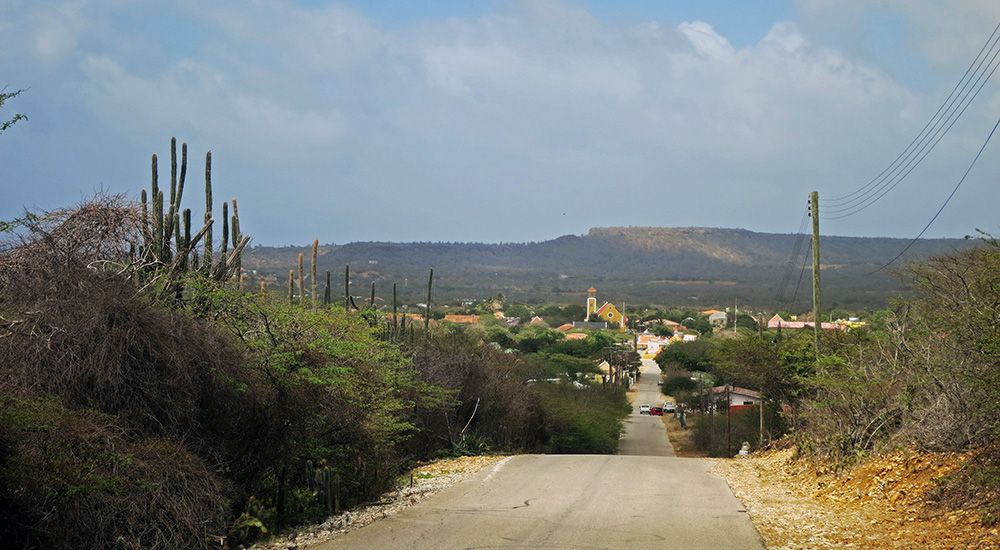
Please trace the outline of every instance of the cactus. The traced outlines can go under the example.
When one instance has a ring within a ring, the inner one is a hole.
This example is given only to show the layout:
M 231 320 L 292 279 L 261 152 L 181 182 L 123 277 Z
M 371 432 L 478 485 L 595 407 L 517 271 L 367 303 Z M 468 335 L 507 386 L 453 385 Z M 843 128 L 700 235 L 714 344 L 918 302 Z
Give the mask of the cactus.
M 429 325 L 430 317 L 432 292 L 433 274 L 434 272 L 432 267 L 429 273 L 428 285 L 427 290 L 427 300 L 425 314 L 424 324 L 425 332 L 429 332 Z
M 303 268 L 304 260 L 304 254 L 299 252 L 297 266 L 299 294 L 300 292 L 299 304 L 304 305 L 305 301 L 304 278 L 304 272 Z
M 145 248 L 148 250 L 151 242 L 151 235 L 149 215 L 149 207 L 146 189 L 142 189 L 140 194 L 141 208 L 141 218 L 142 230 Z
M 232 245 L 234 253 L 239 248 L 239 252 L 234 259 L 235 268 L 238 272 L 242 270 L 242 251 L 241 244 L 245 247 L 244 237 L 240 230 L 238 207 L 237 198 L 231 198 L 232 210 L 231 223 Z
M 189 246 L 191 239 L 191 213 L 190 209 L 184 209 L 183 214 L 183 226 L 184 228 L 183 241 L 178 240 L 178 246 L 182 243 L 185 248 Z M 188 258 L 189 254 L 185 254 L 182 263 L 182 270 L 188 270 Z
M 294 302 L 294 271 L 290 269 L 288 273 L 288 300 L 290 304 Z
M 317 306 L 317 295 L 318 277 L 317 272 L 318 250 L 318 240 L 314 240 L 312 249 L 311 262 L 311 302 L 314 310 Z
M 220 252 L 221 256 L 220 261 L 224 262 L 226 258 L 228 245 L 229 233 L 228 202 L 223 201 L 222 206 L 222 237 L 220 245 Z
M 392 332 L 394 338 L 397 331 L 397 284 L 393 282 L 392 303 Z
M 324 294 L 324 305 L 329 305 L 332 301 L 331 271 L 326 271 L 326 282 Z
M 211 151 L 206 152 L 205 169 L 205 211 L 204 220 L 207 225 L 212 219 L 213 202 L 212 197 L 211 170 L 211 164 L 212 156 Z M 204 235 L 204 268 L 209 271 L 212 269 L 213 261 L 213 239 L 211 226 Z
M 350 270 L 349 265 L 345 265 L 344 286 L 344 305 L 345 311 L 350 311 L 351 302 L 350 299 L 349 284 Z

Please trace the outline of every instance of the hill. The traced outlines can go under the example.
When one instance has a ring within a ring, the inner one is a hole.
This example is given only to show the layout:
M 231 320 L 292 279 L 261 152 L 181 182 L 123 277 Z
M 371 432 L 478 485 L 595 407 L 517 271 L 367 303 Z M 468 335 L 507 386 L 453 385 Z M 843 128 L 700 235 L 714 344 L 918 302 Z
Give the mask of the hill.
M 609 227 L 591 229 L 585 236 L 569 235 L 546 241 L 527 243 L 417 243 L 363 242 L 320 246 L 319 269 L 333 271 L 335 295 L 339 295 L 344 265 L 351 265 L 354 294 L 362 295 L 373 280 L 381 293 L 396 281 L 403 301 L 419 302 L 428 268 L 435 268 L 436 295 L 441 302 L 501 294 L 519 301 L 582 302 L 587 286 L 596 286 L 605 300 L 672 305 L 713 306 L 728 304 L 738 297 L 740 302 L 770 309 L 788 308 L 802 310 L 809 308 L 809 270 L 801 271 L 809 240 L 794 234 L 759 233 L 740 229 L 694 228 Z M 824 304 L 829 307 L 862 308 L 883 306 L 891 296 L 908 290 L 891 271 L 869 274 L 906 246 L 907 239 L 842 237 L 832 236 L 822 239 Z M 300 251 L 310 255 L 307 247 L 257 247 L 245 254 L 244 267 L 285 280 Z M 903 261 L 917 259 L 972 246 L 974 242 L 961 239 L 929 239 L 920 241 L 904 256 Z M 802 280 L 795 303 L 791 300 L 801 273 Z M 791 258 L 798 241 L 799 254 Z

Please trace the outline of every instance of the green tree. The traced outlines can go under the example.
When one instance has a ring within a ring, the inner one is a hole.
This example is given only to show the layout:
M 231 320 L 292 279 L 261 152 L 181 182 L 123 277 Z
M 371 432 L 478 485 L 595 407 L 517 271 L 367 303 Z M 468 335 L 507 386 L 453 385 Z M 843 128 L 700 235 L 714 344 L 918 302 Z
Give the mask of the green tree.
M 27 120 L 27 116 L 21 113 L 15 113 L 11 119 L 1 122 L 0 123 L 0 134 L 18 122 L 23 120 Z M 2 109 L 4 104 L 9 100 L 18 96 L 25 90 L 17 90 L 13 92 L 7 92 L 0 89 L 0 109 Z
M 673 330 L 668 326 L 664 324 L 660 323 L 655 323 L 650 329 L 652 333 L 658 336 L 665 337 L 669 337 L 674 335 Z

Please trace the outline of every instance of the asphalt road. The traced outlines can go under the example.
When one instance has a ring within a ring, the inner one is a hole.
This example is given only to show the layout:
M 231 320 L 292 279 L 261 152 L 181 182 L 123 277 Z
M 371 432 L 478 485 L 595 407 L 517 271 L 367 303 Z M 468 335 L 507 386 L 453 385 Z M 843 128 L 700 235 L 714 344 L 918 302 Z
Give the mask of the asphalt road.
M 666 431 L 661 418 L 647 415 L 640 415 L 638 411 L 640 404 L 663 405 L 664 397 L 656 383 L 660 376 L 660 368 L 653 360 L 643 360 L 637 394 L 632 398 L 633 410 L 626 424 L 624 438 L 620 441 L 619 450 L 619 455 L 656 456 L 676 456 L 667 436 Z
M 640 402 L 656 403 L 656 373 L 646 374 L 618 455 L 519 455 L 508 458 L 498 465 L 396 514 L 316 547 L 323 550 L 350 548 L 468 549 L 549 548 L 596 549 L 676 548 L 693 549 L 764 548 L 741 503 L 735 498 L 724 480 L 708 471 L 710 464 L 707 460 L 674 457 L 660 419 L 637 415 Z

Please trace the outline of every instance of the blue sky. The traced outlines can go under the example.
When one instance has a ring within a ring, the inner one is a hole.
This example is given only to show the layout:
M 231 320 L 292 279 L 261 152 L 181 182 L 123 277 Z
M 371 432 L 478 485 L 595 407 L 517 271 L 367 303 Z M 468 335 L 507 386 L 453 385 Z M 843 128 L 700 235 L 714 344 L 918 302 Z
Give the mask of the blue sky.
M 795 231 L 808 190 L 831 196 L 851 191 L 883 169 L 925 124 L 1000 19 L 1000 3 L 984 0 L 816 0 L 733 2 L 523 0 L 398 2 L 253 1 L 0 0 L 0 86 L 29 89 L 0 113 L 25 112 L 30 118 L 0 136 L 0 218 L 13 217 L 24 207 L 51 208 L 76 202 L 97 191 L 137 194 L 148 182 L 149 154 L 166 156 L 170 135 L 189 143 L 195 175 L 206 150 L 213 149 L 216 194 L 239 197 L 246 228 L 263 244 L 373 240 L 522 241 L 582 232 L 597 225 L 718 226 L 777 232 Z M 826 233 L 909 237 L 917 233 L 953 185 L 1000 114 L 1000 91 L 992 81 L 936 150 L 894 191 L 862 214 L 824 224 Z M 996 211 L 1000 190 L 990 178 L 1000 166 L 994 144 L 929 235 L 960 236 L 979 228 L 1000 233 Z

